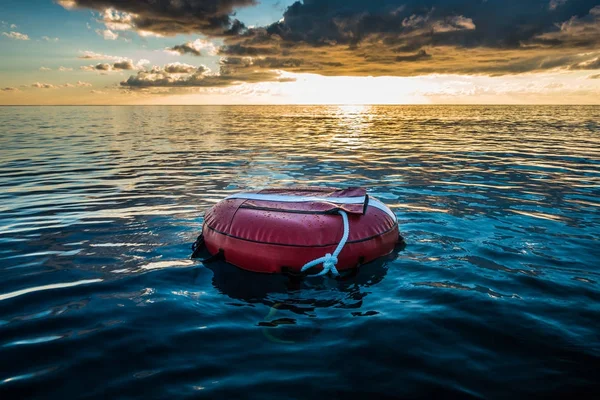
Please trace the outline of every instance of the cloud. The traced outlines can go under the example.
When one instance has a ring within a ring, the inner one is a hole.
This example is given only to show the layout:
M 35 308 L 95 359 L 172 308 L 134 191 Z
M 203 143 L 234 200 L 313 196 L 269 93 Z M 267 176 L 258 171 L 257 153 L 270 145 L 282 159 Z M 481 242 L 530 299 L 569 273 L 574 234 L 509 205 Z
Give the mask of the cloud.
M 132 60 L 122 60 L 124 61 L 120 61 L 113 64 L 112 68 L 116 70 L 133 70 L 137 68 L 134 64 Z
M 547 89 L 560 89 L 564 87 L 564 83 L 555 82 L 548 84 L 543 88 Z
M 68 72 L 73 71 L 73 68 L 69 68 L 61 66 L 58 69 L 58 71 L 63 72 Z
M 600 69 L 600 56 L 598 56 L 598 57 L 581 62 L 575 64 L 570 66 L 570 69 L 575 70 L 591 70 Z
M 550 10 L 555 10 L 559 7 L 564 5 L 569 0 L 550 0 L 550 2 L 548 6 Z
M 189 54 L 197 56 L 201 56 L 203 53 L 207 55 L 212 56 L 216 55 L 218 51 L 217 47 L 210 41 L 201 39 L 197 39 L 197 40 L 180 45 L 177 45 L 164 50 L 170 53 L 180 55 Z
M 222 87 L 235 85 L 247 82 L 248 83 L 272 81 L 290 81 L 282 79 L 280 71 L 240 71 L 232 70 L 222 67 L 218 74 L 212 73 L 209 68 L 202 65 L 195 67 L 186 64 L 174 63 L 159 67 L 155 66 L 149 71 L 141 71 L 121 83 L 121 86 L 132 88 L 180 88 L 203 87 Z
M 39 68 L 39 70 L 44 72 L 51 71 L 51 68 L 45 67 L 43 66 Z
M 106 92 L 97 90 L 91 90 L 90 93 L 95 94 L 106 94 Z
M 114 32 L 109 29 L 103 30 L 98 29 L 97 31 L 96 29 L 96 33 L 101 36 L 106 40 L 114 40 L 118 39 L 119 36 L 120 35 Z
M 268 35 L 278 35 L 283 41 L 297 43 L 301 41 L 315 45 L 334 44 L 357 44 L 374 36 L 391 42 L 408 43 L 416 42 L 422 45 L 455 45 L 463 47 L 478 47 L 515 48 L 538 35 L 556 30 L 557 25 L 575 16 L 582 17 L 598 4 L 596 0 L 579 0 L 549 11 L 547 0 L 533 0 L 525 2 L 518 0 L 491 1 L 437 0 L 392 0 L 384 2 L 367 2 L 356 0 L 349 0 L 343 3 L 338 0 L 306 0 L 302 3 L 296 2 L 285 11 L 283 20 L 265 28 Z
M 227 57 L 225 64 L 237 64 L 237 70 L 278 68 L 289 72 L 304 73 L 315 73 L 328 76 L 409 76 L 433 74 L 449 74 L 496 75 L 518 74 L 556 69 L 599 68 L 595 62 L 600 46 L 600 7 L 597 0 L 559 1 L 551 11 L 548 0 L 534 0 L 527 2 L 516 0 L 495 1 L 433 0 L 391 0 L 384 2 L 367 2 L 356 0 L 305 0 L 289 6 L 280 21 L 266 27 L 250 29 L 242 34 L 225 38 L 219 54 Z M 295 60 L 292 64 L 285 60 Z
M 588 10 L 590 12 L 581 16 L 575 15 L 560 23 L 555 24 L 558 29 L 543 33 L 532 38 L 531 43 L 543 46 L 580 48 L 593 47 L 598 48 L 600 45 L 600 5 Z
M 65 9 L 86 8 L 102 12 L 102 21 L 109 30 L 133 30 L 142 35 L 152 34 L 166 36 L 172 36 L 180 34 L 202 33 L 213 36 L 223 36 L 234 35 L 244 31 L 246 27 L 239 20 L 232 18 L 237 8 L 258 4 L 256 0 L 144 0 L 136 1 L 110 0 L 57 0 Z
M 80 51 L 80 56 L 77 57 L 80 59 L 85 59 L 104 60 L 119 61 L 124 59 L 128 59 L 126 57 L 114 56 L 98 53 L 91 51 Z
M 75 85 L 68 83 L 64 83 L 66 84 L 62 85 L 62 87 L 69 88 L 74 88 L 75 86 Z
M 298 67 L 303 64 L 303 60 L 295 58 L 282 58 L 266 57 L 264 58 L 257 58 L 251 59 L 251 66 L 257 66 L 262 68 L 275 69 L 281 69 Z
M 594 74 L 596 75 L 592 75 L 587 78 L 589 79 L 600 79 L 600 74 Z
M 19 89 L 14 87 L 5 87 L 0 89 L 1 91 L 10 92 L 14 92 L 19 91 Z
M 101 63 L 94 65 L 82 66 L 81 65 L 80 70 L 91 72 L 100 71 L 108 71 L 112 70 L 112 68 L 111 64 L 105 63 Z
M 7 32 L 3 32 L 2 35 L 7 37 L 11 39 L 17 40 L 21 40 L 26 41 L 30 40 L 29 36 L 26 34 L 20 33 L 18 32 L 12 31 L 8 33 Z
M 54 89 L 58 87 L 52 84 L 36 82 L 30 86 L 34 88 L 45 89 Z
M 170 74 L 185 73 L 191 73 L 197 70 L 200 67 L 197 67 L 187 64 L 177 62 L 175 63 L 168 64 L 164 66 L 164 70 L 165 72 Z
M 250 56 L 252 57 L 270 55 L 276 55 L 281 53 L 280 49 L 276 47 L 260 46 L 256 46 L 236 44 L 232 44 L 230 45 L 226 45 L 220 48 L 219 54 L 223 55 L 244 56 Z
M 48 42 L 58 42 L 59 40 L 59 38 L 55 37 L 54 38 L 46 36 L 42 36 L 41 39 Z
M 154 85 L 163 87 L 229 85 L 233 82 L 254 82 L 261 77 L 268 81 L 278 81 L 281 71 L 318 74 L 328 76 L 410 76 L 440 74 L 457 74 L 497 76 L 556 70 L 600 69 L 597 64 L 600 46 L 600 0 L 443 0 L 398 0 L 376 1 L 352 0 L 308 0 L 298 1 L 287 7 L 281 20 L 267 26 L 248 28 L 234 18 L 236 8 L 257 4 L 256 0 L 142 0 L 134 2 L 119 0 L 61 0 L 66 8 L 89 8 L 100 12 L 99 21 L 113 32 L 133 30 L 142 35 L 164 35 L 202 33 L 220 38 L 223 44 L 216 52 L 210 48 L 211 42 L 203 40 L 190 41 L 164 50 L 175 54 L 208 55 L 215 52 L 222 57 L 217 74 L 200 74 L 196 71 L 179 76 L 166 70 L 167 66 L 149 71 L 137 66 L 138 74 L 125 81 L 125 86 L 137 87 Z M 91 57 L 110 66 L 123 59 Z M 101 71 L 96 64 L 83 69 Z
M 90 83 L 82 81 L 78 81 L 76 85 L 76 86 L 81 87 L 90 87 L 93 85 Z
M 140 60 L 137 64 L 134 64 L 133 60 L 124 58 L 117 58 L 117 61 L 110 63 L 100 63 L 93 65 L 81 66 L 80 70 L 91 72 L 109 72 L 113 71 L 134 70 L 139 70 L 143 68 L 149 61 L 144 59 Z M 86 54 L 83 58 L 88 58 L 96 59 L 92 55 Z M 94 54 L 94 55 L 102 56 L 98 54 Z
M 419 50 L 417 53 L 409 55 L 401 56 L 397 56 L 394 61 L 401 62 L 411 62 L 428 59 L 431 58 L 431 54 L 430 56 L 425 50 Z

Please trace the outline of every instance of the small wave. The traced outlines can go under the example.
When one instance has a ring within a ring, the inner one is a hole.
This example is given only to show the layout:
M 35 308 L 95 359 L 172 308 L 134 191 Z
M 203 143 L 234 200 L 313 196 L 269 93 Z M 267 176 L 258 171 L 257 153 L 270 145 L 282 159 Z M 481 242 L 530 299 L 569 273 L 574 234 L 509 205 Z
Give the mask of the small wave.
M 59 289 L 73 287 L 82 285 L 86 285 L 103 281 L 103 279 L 89 279 L 87 280 L 83 280 L 72 282 L 59 283 L 40 286 L 23 289 L 8 293 L 0 294 L 0 301 L 9 299 L 31 293 L 39 292 L 42 291 Z

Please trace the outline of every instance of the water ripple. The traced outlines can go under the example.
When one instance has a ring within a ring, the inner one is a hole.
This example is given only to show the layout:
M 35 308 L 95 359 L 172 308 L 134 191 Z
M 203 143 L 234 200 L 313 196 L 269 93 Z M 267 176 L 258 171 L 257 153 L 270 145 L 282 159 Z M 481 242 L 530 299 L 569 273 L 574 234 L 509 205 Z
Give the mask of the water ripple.
M 597 367 L 600 363 L 600 270 L 600 159 L 600 107 L 395 107 L 379 106 L 183 107 L 6 107 L 0 109 L 0 398 L 197 398 L 295 398 L 308 391 L 317 398 L 356 397 L 564 397 L 569 394 L 598 392 Z M 409 246 L 403 251 L 364 267 L 357 277 L 345 281 L 321 280 L 298 283 L 279 277 L 258 276 L 222 263 L 206 265 L 189 260 L 190 246 L 201 229 L 204 210 L 236 191 L 287 185 L 363 186 L 395 210 Z

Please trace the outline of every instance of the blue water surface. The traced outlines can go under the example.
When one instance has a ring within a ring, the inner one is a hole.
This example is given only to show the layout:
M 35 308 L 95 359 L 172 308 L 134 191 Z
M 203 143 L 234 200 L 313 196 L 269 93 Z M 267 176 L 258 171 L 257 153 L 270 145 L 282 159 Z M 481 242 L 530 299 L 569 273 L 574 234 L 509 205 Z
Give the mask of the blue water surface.
M 528 107 L 240 106 L 182 107 L 0 107 L 0 398 L 147 398 L 293 399 L 298 398 L 495 398 L 600 396 L 600 107 Z M 405 250 L 363 267 L 357 277 L 344 281 L 318 279 L 295 284 L 285 278 L 252 274 L 223 263 L 204 265 L 189 259 L 191 244 L 201 231 L 203 212 L 225 196 L 243 190 L 289 185 L 363 186 L 395 211 L 408 245 Z

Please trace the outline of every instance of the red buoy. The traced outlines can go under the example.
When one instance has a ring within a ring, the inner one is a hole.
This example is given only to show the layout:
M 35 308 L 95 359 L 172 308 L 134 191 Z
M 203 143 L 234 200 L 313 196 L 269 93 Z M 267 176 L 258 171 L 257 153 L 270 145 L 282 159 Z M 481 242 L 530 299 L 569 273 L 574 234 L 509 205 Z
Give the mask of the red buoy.
M 203 228 L 203 238 L 205 247 L 211 255 L 221 255 L 227 262 L 246 270 L 265 273 L 300 273 L 303 266 L 328 254 L 333 272 L 351 269 L 392 252 L 400 240 L 397 218 L 393 212 L 381 202 L 369 196 L 363 188 L 338 189 L 309 187 L 302 188 L 268 189 L 255 192 L 232 195 L 221 201 L 206 212 Z M 323 269 L 322 264 L 309 269 L 311 274 Z M 348 235 L 347 241 L 343 242 L 345 228 Z M 336 250 L 342 241 L 341 248 L 336 255 Z

